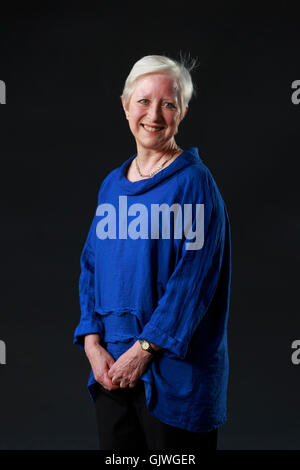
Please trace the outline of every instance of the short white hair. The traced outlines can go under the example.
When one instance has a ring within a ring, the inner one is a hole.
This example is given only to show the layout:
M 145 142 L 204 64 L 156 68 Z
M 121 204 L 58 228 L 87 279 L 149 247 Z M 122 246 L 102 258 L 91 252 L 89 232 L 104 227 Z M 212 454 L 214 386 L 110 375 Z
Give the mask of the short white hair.
M 163 55 L 147 55 L 138 60 L 133 66 L 125 82 L 124 88 L 121 96 L 124 100 L 127 107 L 128 105 L 138 79 L 142 76 L 147 74 L 162 73 L 170 75 L 174 80 L 177 86 L 180 112 L 180 115 L 183 116 L 185 110 L 194 92 L 194 87 L 190 73 L 191 70 L 195 67 L 196 59 L 192 59 L 189 66 L 185 62 L 191 59 L 182 58 L 180 62 Z

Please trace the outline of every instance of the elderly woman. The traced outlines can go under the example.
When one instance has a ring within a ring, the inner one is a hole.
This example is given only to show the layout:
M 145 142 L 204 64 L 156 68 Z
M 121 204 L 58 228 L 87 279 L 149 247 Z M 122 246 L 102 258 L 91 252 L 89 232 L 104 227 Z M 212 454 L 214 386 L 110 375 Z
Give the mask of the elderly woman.
M 91 366 L 88 388 L 95 405 L 99 436 L 99 448 L 103 450 L 151 449 L 217 449 L 217 429 L 226 421 L 226 404 L 228 377 L 227 325 L 229 305 L 231 269 L 230 244 L 230 227 L 226 208 L 212 175 L 199 156 L 197 148 L 181 149 L 175 140 L 179 125 L 187 112 L 193 89 L 190 73 L 184 64 L 164 56 L 150 55 L 136 61 L 127 78 L 121 99 L 124 111 L 136 143 L 137 152 L 112 171 L 103 181 L 99 189 L 97 206 L 81 256 L 81 272 L 79 282 L 81 318 L 74 335 L 74 343 L 84 349 Z

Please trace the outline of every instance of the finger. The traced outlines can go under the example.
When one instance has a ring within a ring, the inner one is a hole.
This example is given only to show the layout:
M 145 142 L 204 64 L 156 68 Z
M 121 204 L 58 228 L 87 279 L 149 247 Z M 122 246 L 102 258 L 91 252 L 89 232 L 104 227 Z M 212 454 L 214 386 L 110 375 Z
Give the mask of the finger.
M 127 382 L 120 382 L 120 388 L 126 388 L 128 384 Z
M 104 388 L 109 389 L 107 390 L 111 390 L 120 389 L 119 384 L 113 384 L 111 380 L 109 378 L 104 385 L 103 383 Z
M 107 372 L 106 371 L 104 378 L 103 383 L 102 385 L 106 388 L 111 388 L 116 389 L 114 388 L 119 388 L 119 385 L 117 384 L 113 384 L 112 379 L 109 377 Z
M 113 385 L 120 385 L 120 380 L 118 378 L 112 377 L 111 381 Z
M 109 389 L 112 390 L 116 390 L 120 388 L 120 387 L 121 386 L 117 385 L 110 384 Z

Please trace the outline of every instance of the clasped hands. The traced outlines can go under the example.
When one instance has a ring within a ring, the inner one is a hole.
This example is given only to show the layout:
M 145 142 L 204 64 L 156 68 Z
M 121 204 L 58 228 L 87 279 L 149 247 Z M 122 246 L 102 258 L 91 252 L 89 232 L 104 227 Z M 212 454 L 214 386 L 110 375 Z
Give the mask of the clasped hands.
M 100 345 L 98 341 L 93 341 L 93 338 L 88 338 L 89 341 L 85 341 L 85 351 L 91 365 L 95 379 L 99 383 L 108 390 L 113 390 L 127 387 L 132 388 L 136 386 L 139 379 L 147 368 L 153 357 L 151 353 L 142 350 L 139 341 L 137 341 L 124 353 L 115 361 L 114 359 L 108 351 Z

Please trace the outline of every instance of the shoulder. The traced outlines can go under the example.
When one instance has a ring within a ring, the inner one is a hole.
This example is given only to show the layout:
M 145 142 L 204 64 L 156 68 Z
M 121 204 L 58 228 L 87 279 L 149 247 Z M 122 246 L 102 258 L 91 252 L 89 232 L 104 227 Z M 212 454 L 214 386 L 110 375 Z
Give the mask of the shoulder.
M 110 186 L 111 183 L 112 185 L 119 169 L 119 167 L 114 169 L 107 175 L 105 177 L 100 184 L 100 186 L 98 192 L 98 199 L 99 199 L 103 192 L 104 190 L 105 192 L 106 188 Z
M 189 190 L 189 191 L 197 196 L 201 196 L 206 198 L 210 197 L 215 200 L 222 200 L 220 192 L 214 177 L 212 173 L 208 167 L 200 160 L 190 164 L 177 174 L 178 185 Z

